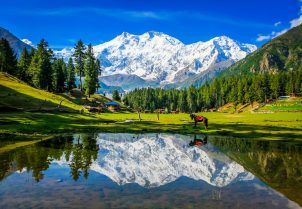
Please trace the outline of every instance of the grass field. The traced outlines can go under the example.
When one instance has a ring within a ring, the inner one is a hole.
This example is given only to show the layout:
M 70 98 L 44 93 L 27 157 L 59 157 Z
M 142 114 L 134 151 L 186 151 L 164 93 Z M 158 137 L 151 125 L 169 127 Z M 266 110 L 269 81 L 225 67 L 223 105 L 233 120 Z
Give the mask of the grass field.
M 161 114 L 159 121 L 156 114 L 141 114 L 142 121 L 138 121 L 138 114 L 126 112 L 114 113 L 88 114 L 68 113 L 64 113 L 56 111 L 52 112 L 28 112 L 28 110 L 42 108 L 56 108 L 63 100 L 62 107 L 78 112 L 86 104 L 91 105 L 96 101 L 98 106 L 109 100 L 101 95 L 95 95 L 91 98 L 86 98 L 79 90 L 74 90 L 70 93 L 60 94 L 54 94 L 44 91 L 36 89 L 6 74 L 0 73 L 0 110 L 4 107 L 4 111 L 0 112 L 0 135 L 22 135 L 26 134 L 37 135 L 64 133 L 87 132 L 133 132 L 137 133 L 152 132 L 164 132 L 188 134 L 203 133 L 245 138 L 256 138 L 280 140 L 298 140 L 302 141 L 302 112 L 281 112 L 268 114 L 252 113 L 248 111 L 250 107 L 242 105 L 243 111 L 239 114 L 230 114 L 236 111 L 228 111 L 233 105 L 226 105 L 225 109 L 226 113 L 213 112 L 200 113 L 209 118 L 209 130 L 205 131 L 203 125 L 199 124 L 197 128 L 194 128 L 193 123 L 190 119 L 188 114 Z M 300 108 L 301 99 L 285 103 L 281 101 L 275 104 L 280 108 L 294 109 Z M 5 107 L 22 108 L 24 112 L 9 112 L 5 111 Z M 272 109 L 274 107 L 266 106 L 262 108 Z M 127 120 L 131 122 L 122 123 Z
M 258 110 L 261 111 L 271 111 L 275 112 L 277 111 L 281 112 L 292 111 L 301 111 L 302 113 L 302 102 L 301 98 L 288 98 L 290 99 L 276 100 L 276 101 L 269 104 L 267 104 L 263 107 Z
M 59 95 L 54 94 L 41 90 L 36 89 L 26 84 L 21 81 L 17 80 L 13 77 L 2 73 L 0 73 L 0 105 L 26 109 L 33 109 L 41 107 L 39 106 L 48 107 L 57 107 L 63 99 L 62 106 L 68 108 L 75 110 L 80 110 L 81 106 L 76 104 L 73 102 Z
M 128 132 L 137 133 L 154 132 L 158 133 L 162 132 L 186 134 L 204 133 L 212 135 L 220 135 L 244 138 L 257 138 L 275 140 L 295 140 L 302 141 L 302 113 L 284 113 L 262 114 L 243 113 L 239 114 L 217 113 L 210 113 L 201 113 L 209 119 L 209 131 L 204 130 L 203 124 L 199 124 L 197 128 L 194 128 L 193 121 L 191 121 L 188 114 L 162 114 L 158 121 L 156 114 L 141 114 L 142 121 L 139 121 L 137 113 L 105 113 L 94 115 L 86 115 L 62 113 L 2 113 L 0 118 L 0 135 L 19 134 L 49 134 L 64 133 L 87 132 Z M 129 122 L 123 123 L 126 120 L 134 120 Z

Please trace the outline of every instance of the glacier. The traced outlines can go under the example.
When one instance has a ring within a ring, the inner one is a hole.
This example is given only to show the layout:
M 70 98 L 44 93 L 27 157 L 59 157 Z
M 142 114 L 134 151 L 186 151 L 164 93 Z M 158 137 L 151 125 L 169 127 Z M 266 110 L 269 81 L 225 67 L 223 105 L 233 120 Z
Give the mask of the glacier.
M 140 35 L 136 35 L 124 32 L 112 40 L 99 45 L 95 45 L 93 48 L 95 56 L 101 61 L 102 69 L 102 75 L 107 76 L 118 75 L 135 75 L 147 81 L 157 82 L 162 86 L 166 84 L 180 83 L 194 76 L 209 70 L 214 71 L 218 69 L 222 70 L 228 67 L 232 64 L 242 59 L 257 49 L 256 45 L 248 44 L 242 44 L 226 36 L 217 37 L 205 42 L 202 41 L 186 45 L 177 39 L 161 32 L 150 31 Z M 71 56 L 73 48 L 65 48 L 53 53 L 58 57 L 62 57 L 66 60 Z

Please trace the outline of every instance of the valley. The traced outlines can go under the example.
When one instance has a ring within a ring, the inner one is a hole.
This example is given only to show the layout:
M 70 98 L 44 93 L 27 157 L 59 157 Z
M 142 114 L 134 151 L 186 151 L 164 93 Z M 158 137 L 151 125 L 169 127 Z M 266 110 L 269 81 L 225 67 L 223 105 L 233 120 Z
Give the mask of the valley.
M 81 0 L 45 1 L 29 0 L 25 1 L 1 1 L 0 13 L 0 209 L 37 208 L 160 209 L 190 209 L 194 208 L 219 209 L 302 209 L 302 0 L 295 0 L 211 1 L 159 1 Z

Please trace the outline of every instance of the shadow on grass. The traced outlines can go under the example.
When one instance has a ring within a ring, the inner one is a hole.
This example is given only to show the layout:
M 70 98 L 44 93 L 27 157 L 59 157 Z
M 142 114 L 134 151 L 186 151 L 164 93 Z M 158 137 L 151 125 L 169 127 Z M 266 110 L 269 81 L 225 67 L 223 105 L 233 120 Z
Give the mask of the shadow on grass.
M 73 103 L 80 105 L 84 105 L 85 103 L 85 98 L 87 98 L 82 96 L 77 98 L 78 97 L 74 97 L 74 98 L 65 94 L 61 93 L 62 94 L 58 94 L 67 100 Z
M 39 99 L 20 92 L 10 88 L 0 85 L 0 105 L 4 108 L 0 108 L 0 113 L 2 109 L 5 111 L 5 107 L 17 108 L 21 108 L 24 110 L 28 110 L 48 108 L 56 108 L 58 105 L 58 103 L 55 103 L 48 100 Z M 64 101 L 61 106 L 63 108 L 70 111 L 74 111 L 75 110 L 71 108 L 64 105 Z
M 37 133 L 45 134 L 50 133 L 90 132 L 95 132 L 128 133 L 159 133 L 163 132 L 168 133 L 191 134 L 202 134 L 206 133 L 210 135 L 218 135 L 242 138 L 263 138 L 275 140 L 302 140 L 302 129 L 296 128 L 248 124 L 217 124 L 213 123 L 209 124 L 209 130 L 205 132 L 203 124 L 199 124 L 195 129 L 193 123 L 175 124 L 166 124 L 159 121 L 139 121 L 124 123 L 114 123 L 115 121 L 99 118 L 92 114 L 90 115 L 85 115 L 66 113 L 12 113 L 10 114 L 1 114 L 1 120 L 0 131 L 6 133 L 24 133 L 28 134 Z M 1 131 L 1 129 L 6 130 L 8 131 Z
M 41 134 L 73 132 L 79 131 L 78 132 L 95 130 L 98 124 L 110 123 L 114 122 L 111 120 L 101 119 L 93 115 L 86 115 L 67 113 L 12 113 L 8 114 L 1 114 L 2 125 L 0 125 L 0 133 L 11 134 L 31 134 L 36 133 Z

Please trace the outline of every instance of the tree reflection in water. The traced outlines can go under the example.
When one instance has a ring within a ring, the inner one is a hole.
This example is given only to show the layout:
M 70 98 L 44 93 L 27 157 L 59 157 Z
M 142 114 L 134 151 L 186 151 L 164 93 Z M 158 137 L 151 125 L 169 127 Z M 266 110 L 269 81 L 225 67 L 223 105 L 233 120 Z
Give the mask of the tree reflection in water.
M 302 145 L 298 143 L 254 140 L 234 139 L 217 137 L 218 138 L 211 138 L 211 143 L 230 158 L 243 166 L 247 170 L 253 174 L 262 181 L 271 187 L 282 193 L 289 198 L 302 205 Z
M 153 206 L 159 204 L 172 208 L 184 206 L 195 208 L 203 204 L 209 208 L 224 208 L 228 206 L 252 206 L 256 208 L 266 208 L 256 204 L 260 202 L 268 208 L 272 207 L 272 202 L 280 204 L 278 208 L 285 208 L 288 203 L 288 198 L 302 206 L 302 145 L 285 142 L 277 142 L 209 137 L 160 134 L 141 135 L 125 134 L 76 134 L 72 136 L 56 136 L 49 140 L 5 152 L 0 149 L 0 199 L 8 201 L 1 206 L 9 205 L 24 206 L 24 195 L 28 198 L 28 208 L 41 203 L 41 199 L 54 201 L 43 201 L 47 203 L 57 202 L 60 197 L 64 197 L 61 203 L 63 208 L 68 197 L 70 202 L 83 206 L 89 203 L 99 205 L 105 204 L 104 208 L 108 208 L 108 203 L 117 205 L 122 204 L 127 208 L 138 199 L 144 200 L 141 209 L 146 203 Z M 33 179 L 38 182 L 44 178 L 45 173 L 45 180 L 33 186 L 27 183 L 28 176 L 32 175 Z M 64 183 L 57 182 L 57 178 L 64 178 Z M 29 172 L 20 175 L 15 172 Z M 189 147 L 190 140 L 194 147 Z M 279 193 L 285 194 L 285 199 Z M 54 208 L 46 204 L 47 208 Z M 247 181 L 242 181 L 244 176 Z M 91 197 L 96 197 L 92 202 Z M 11 175 L 12 178 L 5 178 Z M 127 178 L 124 174 L 129 174 Z M 238 172 L 239 168 L 243 170 Z M 155 187 L 147 187 L 151 185 Z
M 38 142 L 34 145 L 23 148 L 19 148 L 9 152 L 0 153 L 0 181 L 4 179 L 7 176 L 16 171 L 20 172 L 25 170 L 28 172 L 32 171 L 33 178 L 38 182 L 43 179 L 43 171 L 47 170 L 53 160 L 60 160 L 63 155 L 66 161 L 70 162 L 71 175 L 74 180 L 78 180 L 82 173 L 85 178 L 88 178 L 89 173 L 88 170 L 93 161 L 97 159 L 98 150 L 99 148 L 96 142 L 97 135 L 85 134 L 80 134 L 72 136 L 57 136 L 50 140 Z

